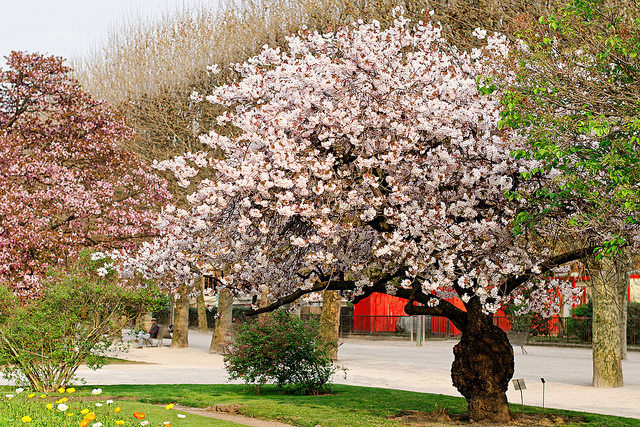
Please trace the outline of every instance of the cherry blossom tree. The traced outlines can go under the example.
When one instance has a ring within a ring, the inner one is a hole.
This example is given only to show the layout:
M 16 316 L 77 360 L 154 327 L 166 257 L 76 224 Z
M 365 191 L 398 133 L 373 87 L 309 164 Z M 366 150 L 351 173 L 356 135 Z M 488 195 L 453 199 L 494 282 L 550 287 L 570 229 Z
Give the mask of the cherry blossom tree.
M 405 313 L 447 316 L 463 333 L 454 349 L 453 384 L 468 401 L 469 416 L 474 420 L 506 421 L 510 416 L 505 393 L 514 368 L 513 351 L 504 332 L 493 324 L 492 315 L 504 302 L 516 300 L 532 310 L 546 311 L 558 309 L 557 286 L 570 298 L 574 291 L 557 282 L 537 279 L 595 250 L 595 246 L 567 247 L 555 246 L 553 220 L 532 237 L 528 230 L 515 234 L 511 225 L 527 205 L 526 195 L 557 175 L 557 170 L 541 171 L 535 180 L 521 180 L 521 172 L 535 170 L 539 162 L 510 155 L 524 143 L 496 127 L 501 107 L 492 79 L 497 69 L 495 58 L 503 58 L 510 51 L 504 37 L 490 36 L 484 48 L 465 53 L 444 41 L 439 26 L 426 21 L 413 25 L 399 13 L 391 27 L 384 30 L 376 21 L 345 27 L 332 34 L 304 33 L 288 38 L 288 50 L 265 47 L 261 54 L 233 68 L 238 75 L 236 82 L 215 88 L 205 100 L 229 107 L 218 119 L 219 127 L 200 139 L 212 149 L 208 152 L 187 153 L 172 160 L 157 162 L 156 168 L 172 170 L 185 187 L 201 172 L 206 176 L 188 198 L 191 210 L 166 207 L 160 225 L 163 236 L 142 246 L 135 257 L 121 251 L 121 271 L 163 278 L 177 286 L 213 269 L 224 272 L 219 284 L 236 291 L 260 294 L 268 283 L 271 303 L 255 312 L 272 310 L 315 291 L 338 290 L 356 302 L 376 291 L 408 299 Z M 456 295 L 463 300 L 465 309 L 459 309 L 445 299 Z M 547 215 L 562 213 L 552 209 Z
M 23 297 L 36 295 L 40 289 L 42 276 L 48 267 L 63 265 L 80 247 L 109 248 L 130 246 L 135 240 L 150 235 L 155 219 L 152 207 L 166 202 L 168 196 L 164 181 L 159 179 L 132 154 L 121 149 L 119 143 L 134 136 L 128 126 L 104 104 L 93 100 L 70 75 L 70 69 L 64 65 L 61 58 L 14 52 L 7 59 L 7 69 L 0 74 L 0 281 L 10 284 L 16 294 Z

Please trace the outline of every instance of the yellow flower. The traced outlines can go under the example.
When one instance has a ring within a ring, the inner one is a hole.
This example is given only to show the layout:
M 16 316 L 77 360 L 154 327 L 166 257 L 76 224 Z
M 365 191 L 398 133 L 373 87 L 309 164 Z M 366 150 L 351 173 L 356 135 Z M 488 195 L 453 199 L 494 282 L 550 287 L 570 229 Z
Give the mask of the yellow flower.
M 46 394 L 41 394 L 40 397 L 42 399 L 46 398 Z
M 64 393 L 65 392 L 65 388 L 64 387 L 60 387 L 57 391 L 60 393 Z
M 124 425 L 124 420 L 117 420 L 115 423 L 118 425 Z
M 165 407 L 167 410 L 171 410 L 174 406 L 175 405 L 171 403 L 171 404 L 166 405 Z
M 69 400 L 65 397 L 62 398 L 56 401 L 56 403 L 63 403 Z
M 73 417 L 74 415 L 74 413 L 67 413 L 66 415 L 69 417 Z
M 66 392 L 69 393 L 74 393 L 76 391 L 75 388 L 71 387 L 67 389 Z
M 27 398 L 31 398 L 35 397 L 36 394 L 34 393 L 32 393 L 28 395 Z
M 47 403 L 46 406 L 47 409 L 52 410 L 53 408 L 53 404 L 49 403 Z
M 122 408 L 118 406 L 118 408 L 117 406 L 114 410 L 115 413 L 119 413 L 120 412 Z
M 28 423 L 32 421 L 32 418 L 29 416 L 23 416 L 21 419 L 22 422 L 24 423 Z
M 89 410 L 85 408 L 86 409 L 84 409 L 81 411 L 80 412 L 81 414 L 85 414 L 89 413 Z

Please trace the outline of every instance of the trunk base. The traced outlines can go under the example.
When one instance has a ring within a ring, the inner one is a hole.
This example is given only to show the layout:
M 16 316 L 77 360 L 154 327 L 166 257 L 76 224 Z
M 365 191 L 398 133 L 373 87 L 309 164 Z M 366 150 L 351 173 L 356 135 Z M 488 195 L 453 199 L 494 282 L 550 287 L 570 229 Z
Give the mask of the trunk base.
M 498 394 L 478 396 L 468 399 L 468 412 L 471 421 L 476 422 L 486 420 L 493 422 L 498 422 L 505 423 L 511 421 L 511 416 L 508 405 L 507 399 L 505 393 L 498 393 Z
M 472 422 L 485 421 L 499 423 L 509 422 L 511 417 L 506 396 L 507 389 L 514 372 L 514 358 L 513 349 L 509 342 L 506 334 L 499 328 L 493 325 L 492 320 L 489 316 L 476 312 L 469 315 L 470 321 L 459 342 L 454 348 L 454 361 L 452 365 L 452 376 L 453 384 L 467 400 L 469 417 Z

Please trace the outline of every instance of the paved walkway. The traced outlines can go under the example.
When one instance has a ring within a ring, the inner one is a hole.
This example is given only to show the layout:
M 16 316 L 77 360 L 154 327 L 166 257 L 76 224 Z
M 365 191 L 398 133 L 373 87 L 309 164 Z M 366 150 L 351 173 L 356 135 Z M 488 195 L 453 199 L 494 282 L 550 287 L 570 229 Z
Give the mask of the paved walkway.
M 528 354 L 522 354 L 518 347 L 515 352 L 515 378 L 524 378 L 527 388 L 524 392 L 524 403 L 542 406 L 542 377 L 546 379 L 545 396 L 545 407 L 559 408 L 640 418 L 640 352 L 628 352 L 628 358 L 623 363 L 625 387 L 611 389 L 597 389 L 590 386 L 592 373 L 591 350 L 586 348 L 568 348 L 527 346 Z M 454 340 L 426 341 L 424 346 L 418 347 L 408 341 L 394 340 L 382 341 L 352 338 L 344 340 L 339 350 L 339 363 L 348 369 L 346 378 L 342 375 L 336 375 L 335 383 L 398 389 L 460 396 L 451 384 L 450 369 L 453 359 L 452 348 L 455 344 Z M 146 364 L 112 364 L 95 372 L 83 367 L 77 373 L 90 384 L 186 384 L 191 383 L 210 384 L 227 382 L 222 356 L 208 354 L 210 335 L 191 330 L 189 336 L 190 347 L 185 349 L 155 348 L 132 349 L 127 353 L 119 356 Z M 510 402 L 520 403 L 520 394 L 510 386 L 508 397 Z

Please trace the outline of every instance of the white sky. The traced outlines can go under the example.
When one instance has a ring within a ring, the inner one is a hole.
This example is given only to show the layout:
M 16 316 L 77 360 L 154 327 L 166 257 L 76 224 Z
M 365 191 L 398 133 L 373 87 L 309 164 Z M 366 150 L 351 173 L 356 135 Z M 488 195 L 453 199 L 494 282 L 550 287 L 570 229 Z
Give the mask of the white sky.
M 89 52 L 92 47 L 101 46 L 105 41 L 110 30 L 136 19 L 147 20 L 178 9 L 185 5 L 218 4 L 216 0 L 0 0 L 0 65 L 4 64 L 4 58 L 13 50 L 21 50 L 51 54 L 69 59 L 80 58 Z

